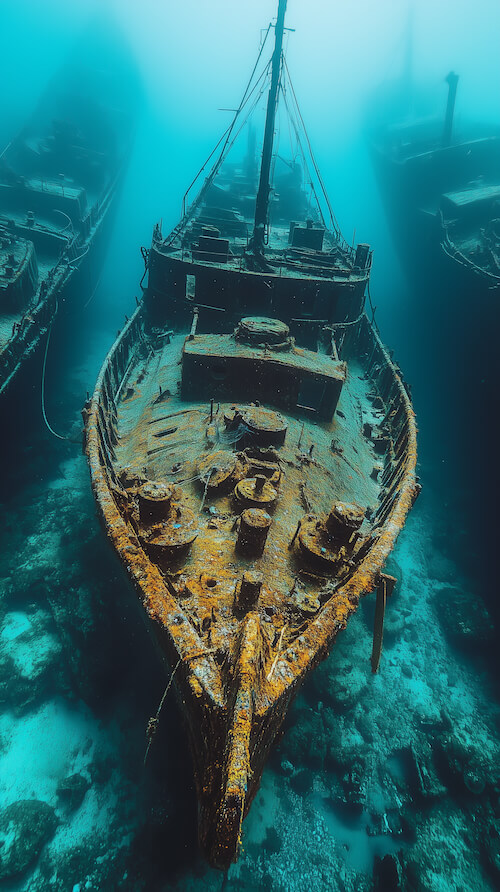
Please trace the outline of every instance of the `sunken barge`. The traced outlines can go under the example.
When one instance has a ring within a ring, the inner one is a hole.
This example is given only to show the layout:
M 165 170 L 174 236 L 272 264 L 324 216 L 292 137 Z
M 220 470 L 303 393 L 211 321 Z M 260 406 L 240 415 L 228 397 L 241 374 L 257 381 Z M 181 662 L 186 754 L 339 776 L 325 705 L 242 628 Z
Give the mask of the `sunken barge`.
M 426 270 L 438 288 L 447 283 L 450 288 L 472 289 L 475 293 L 500 291 L 500 127 L 485 126 L 468 127 L 467 136 L 455 135 L 453 126 L 458 77 L 453 71 L 445 78 L 448 85 L 448 98 L 444 120 L 425 120 L 388 126 L 372 140 L 372 156 L 392 234 L 404 268 L 409 275 L 421 281 Z
M 28 122 L 0 153 L 0 400 L 18 383 L 12 398 L 15 402 L 40 387 L 40 373 L 36 374 L 32 360 L 39 355 L 48 338 L 54 321 L 63 304 L 84 305 L 96 289 L 109 235 L 112 215 L 132 146 L 137 88 L 134 74 L 121 46 L 95 30 L 75 47 L 71 59 L 53 79 Z
M 465 516 L 482 516 L 481 524 L 477 525 L 477 542 L 470 541 L 470 549 L 478 554 L 473 571 L 489 587 L 493 578 L 498 521 L 495 500 L 484 499 L 484 492 L 489 490 L 498 465 L 496 440 L 491 434 L 491 414 L 498 401 L 497 383 L 500 372 L 500 356 L 497 333 L 500 323 L 500 126 L 464 121 L 460 129 L 453 124 L 459 76 L 452 72 L 446 78 L 448 93 L 444 117 L 388 125 L 372 138 L 371 152 L 388 222 L 408 285 L 408 295 L 404 323 L 411 335 L 407 347 L 408 363 L 419 383 L 420 415 L 442 452 L 443 469 L 455 491 L 459 510 Z M 473 407 L 471 423 L 463 423 L 464 406 Z
M 147 279 L 142 300 L 105 358 L 92 398 L 85 407 L 87 452 L 93 489 L 105 530 L 135 588 L 143 617 L 166 666 L 186 723 L 199 801 L 199 841 L 210 863 L 225 870 L 239 855 L 243 820 L 258 789 L 265 762 L 290 703 L 305 677 L 327 654 L 364 595 L 377 590 L 377 621 L 371 668 L 378 669 L 385 601 L 396 581 L 382 571 L 417 494 L 415 418 L 406 384 L 364 311 L 364 297 L 372 262 L 368 245 L 348 246 L 322 215 L 286 220 L 273 212 L 272 160 L 276 105 L 286 73 L 282 45 L 286 0 L 280 0 L 269 74 L 267 114 L 256 195 L 245 217 L 242 201 L 218 207 L 210 203 L 232 133 L 198 195 L 168 237 L 156 225 L 150 250 L 144 252 Z M 243 101 L 232 125 L 238 128 L 247 109 Z

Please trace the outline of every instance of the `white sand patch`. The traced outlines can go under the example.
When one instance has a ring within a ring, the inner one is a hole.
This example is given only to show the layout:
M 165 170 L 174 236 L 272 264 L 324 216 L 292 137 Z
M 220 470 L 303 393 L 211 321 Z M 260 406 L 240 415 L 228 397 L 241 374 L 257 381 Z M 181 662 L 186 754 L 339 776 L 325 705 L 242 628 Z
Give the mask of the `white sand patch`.
M 17 568 L 17 573 L 21 573 L 21 571 L 37 573 L 38 578 L 42 578 L 45 570 L 51 571 L 58 565 L 57 556 L 60 544 L 61 534 L 59 530 L 54 530 L 51 526 L 54 522 L 53 514 L 47 513 L 43 530 L 40 534 L 29 536 L 25 543 L 24 550 L 19 554 L 26 558 Z
M 61 653 L 61 646 L 55 637 L 43 628 L 43 623 L 46 617 L 39 612 L 30 618 L 26 614 L 18 612 L 7 613 L 1 633 L 3 653 L 12 659 L 17 670 L 22 677 L 34 679 L 39 676 L 44 670 L 58 659 Z
M 48 483 L 48 490 L 63 490 L 67 492 L 68 484 L 72 483 L 74 486 L 74 496 L 81 496 L 82 484 L 82 476 L 86 482 L 87 468 L 83 456 L 78 455 L 70 458 L 64 461 L 58 467 L 59 475 Z
M 75 706 L 56 700 L 43 705 L 38 711 L 30 715 L 17 718 L 8 713 L 0 716 L 0 734 L 7 746 L 0 756 L 0 795 L 4 805 L 25 798 L 35 798 L 43 800 L 54 806 L 57 805 L 56 789 L 59 781 L 71 773 L 82 771 L 89 765 L 96 744 L 103 745 L 103 735 L 98 724 L 82 704 Z
M 0 636 L 5 641 L 13 641 L 25 632 L 31 628 L 31 623 L 26 614 L 19 612 L 13 612 L 8 614 L 7 614 L 4 620 Z
M 36 712 L 18 719 L 10 714 L 0 715 L 0 736 L 8 746 L 0 756 L 0 798 L 3 807 L 20 799 L 33 798 L 44 801 L 55 808 L 60 823 L 53 838 L 47 845 L 47 855 L 55 865 L 59 858 L 87 844 L 92 848 L 98 840 L 109 839 L 123 793 L 123 778 L 115 771 L 104 786 L 90 786 L 80 806 L 72 812 L 57 799 L 57 786 L 60 780 L 75 772 L 90 778 L 94 758 L 101 759 L 114 751 L 113 729 L 102 729 L 84 704 L 69 704 L 61 700 L 48 702 Z M 37 864 L 30 881 L 37 889 L 46 887 Z M 113 843 L 118 849 L 131 841 L 124 827 L 123 833 Z M 23 879 L 20 886 L 12 886 L 12 892 L 22 892 L 26 887 Z M 80 887 L 82 891 L 87 888 L 86 875 L 81 878 Z M 91 872 L 94 866 L 90 861 L 87 869 Z
M 53 852 L 61 853 L 80 845 L 88 838 L 95 834 L 107 836 L 116 811 L 118 799 L 111 789 L 107 789 L 103 792 L 90 788 L 87 792 L 81 806 L 71 815 L 65 817 L 64 822 L 59 827 L 50 847 Z

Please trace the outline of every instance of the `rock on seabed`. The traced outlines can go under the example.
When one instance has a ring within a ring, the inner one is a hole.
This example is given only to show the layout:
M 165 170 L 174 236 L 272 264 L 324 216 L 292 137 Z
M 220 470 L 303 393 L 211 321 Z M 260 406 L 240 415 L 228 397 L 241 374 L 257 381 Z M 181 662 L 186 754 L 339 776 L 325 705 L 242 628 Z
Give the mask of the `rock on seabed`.
M 0 881 L 15 878 L 24 872 L 38 857 L 45 843 L 51 839 L 56 829 L 58 822 L 53 808 L 45 802 L 37 800 L 20 800 L 11 804 L 0 811 Z

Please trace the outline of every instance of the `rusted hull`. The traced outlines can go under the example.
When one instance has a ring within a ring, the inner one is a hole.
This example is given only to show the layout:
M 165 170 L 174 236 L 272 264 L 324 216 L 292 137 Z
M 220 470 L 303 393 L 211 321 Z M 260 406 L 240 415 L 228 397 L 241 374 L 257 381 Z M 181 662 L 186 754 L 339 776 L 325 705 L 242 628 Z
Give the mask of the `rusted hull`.
M 162 324 L 165 314 L 165 299 L 168 295 L 169 312 L 185 312 L 186 277 L 196 273 L 197 288 L 204 296 L 203 301 L 210 305 L 226 309 L 241 316 L 252 314 L 265 314 L 270 304 L 278 318 L 288 318 L 310 313 L 329 322 L 356 319 L 362 311 L 364 304 L 364 294 L 370 275 L 371 257 L 365 269 L 345 270 L 343 275 L 325 277 L 324 281 L 316 277 L 317 269 L 310 269 L 310 277 L 301 279 L 300 288 L 292 289 L 290 275 L 283 274 L 286 264 L 265 274 L 248 270 L 239 260 L 235 260 L 231 269 L 219 269 L 214 265 L 198 263 L 194 266 L 190 252 L 180 256 L 162 253 L 158 244 L 153 241 L 148 260 L 148 288 L 145 296 L 149 317 L 154 324 Z
M 327 601 L 302 634 L 288 647 L 278 651 L 269 672 L 262 672 L 266 656 L 257 612 L 250 610 L 242 624 L 237 643 L 230 682 L 225 684 L 213 655 L 188 621 L 160 572 L 148 558 L 131 525 L 122 515 L 120 489 L 113 465 L 116 407 L 115 403 L 134 358 L 143 348 L 144 306 L 139 307 L 107 356 L 98 379 L 91 403 L 87 408 L 86 445 L 93 488 L 105 529 L 134 585 L 152 636 L 170 667 L 176 667 L 174 682 L 187 727 L 199 800 L 199 840 L 209 862 L 223 869 L 237 858 L 241 836 L 241 825 L 258 788 L 267 757 L 291 701 L 307 674 L 325 657 L 363 596 L 373 591 L 419 489 L 416 477 L 416 424 L 410 400 L 401 377 L 366 317 L 349 330 L 347 347 L 361 357 L 366 374 L 383 402 L 391 435 L 391 451 L 381 478 L 383 486 L 374 521 L 374 533 L 364 556 L 346 583 Z
M 372 149 L 373 162 L 393 239 L 407 281 L 408 295 L 399 326 L 406 356 L 405 366 L 415 382 L 415 393 L 422 429 L 427 428 L 429 441 L 439 445 L 448 490 L 457 492 L 455 507 L 463 516 L 482 516 L 482 521 L 470 543 L 471 552 L 477 550 L 482 556 L 476 563 L 481 585 L 488 586 L 495 573 L 497 510 L 494 501 L 483 498 L 491 485 L 492 469 L 496 469 L 498 460 L 496 438 L 491 436 L 490 416 L 498 401 L 497 384 L 500 368 L 497 332 L 500 324 L 500 270 L 480 268 L 481 255 L 464 257 L 453 226 L 445 233 L 439 211 L 442 194 L 452 190 L 465 189 L 471 182 L 500 183 L 500 139 L 490 139 L 465 142 L 452 147 L 452 154 L 447 150 L 411 157 L 407 163 L 397 163 L 386 150 Z M 468 408 L 473 410 L 474 422 L 461 423 Z M 488 214 L 478 221 L 477 234 L 485 230 Z M 472 468 L 474 485 L 463 484 L 471 479 Z M 411 132 L 405 142 L 412 144 Z
M 13 389 L 22 402 L 25 398 L 25 371 L 42 352 L 56 315 L 62 307 L 79 303 L 82 311 L 97 287 L 109 237 L 116 199 L 120 191 L 133 142 L 139 85 L 134 65 L 126 47 L 114 33 L 96 19 L 73 47 L 68 58 L 50 82 L 21 129 L 1 151 L 0 175 L 0 398 Z M 33 386 L 40 393 L 40 374 Z M 14 389 L 16 383 L 22 384 L 23 390 Z
M 73 303 L 77 295 L 82 295 L 82 307 L 84 298 L 89 299 L 98 283 L 99 275 L 104 261 L 115 209 L 125 171 L 121 169 L 98 209 L 87 238 L 74 257 L 64 255 L 53 271 L 50 286 L 35 307 L 28 307 L 17 331 L 0 355 L 0 402 L 9 392 L 16 398 L 20 396 L 16 386 L 22 370 L 32 366 L 41 353 L 46 343 L 47 335 L 62 304 Z M 40 374 L 34 383 L 38 394 L 40 390 Z M 74 264 L 72 260 L 82 255 L 81 259 Z

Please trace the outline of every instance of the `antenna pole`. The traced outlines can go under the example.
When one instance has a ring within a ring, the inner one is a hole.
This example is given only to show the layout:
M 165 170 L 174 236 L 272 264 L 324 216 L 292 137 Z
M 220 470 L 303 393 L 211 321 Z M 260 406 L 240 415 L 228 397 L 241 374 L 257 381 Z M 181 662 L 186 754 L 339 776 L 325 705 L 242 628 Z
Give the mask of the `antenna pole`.
M 272 66 L 271 83 L 268 98 L 259 185 L 256 200 L 254 228 L 251 240 L 250 247 L 254 254 L 263 255 L 264 249 L 264 235 L 267 218 L 270 187 L 270 173 L 278 92 L 280 80 L 282 60 L 282 51 L 285 13 L 287 0 L 279 0 L 279 4 L 275 32 L 275 45 L 272 60 Z

